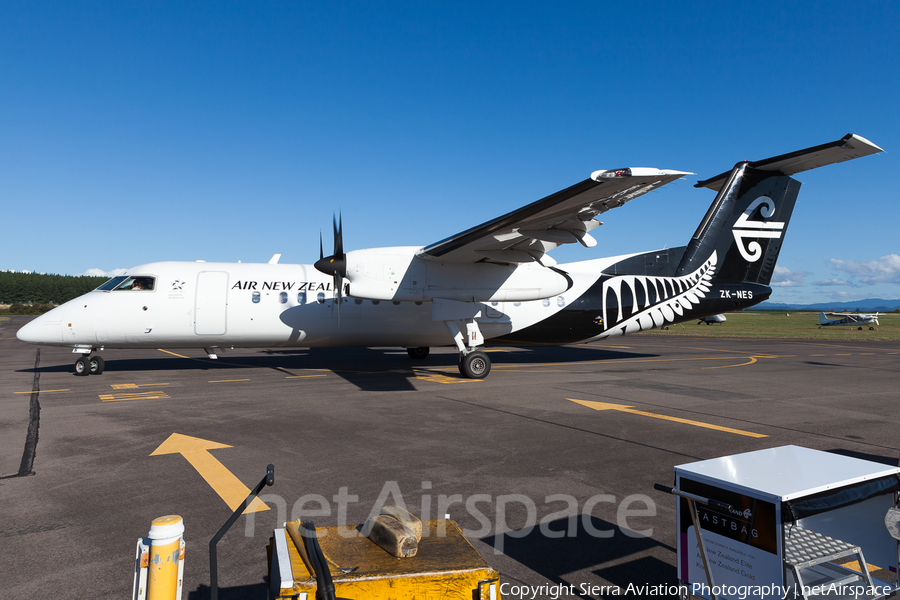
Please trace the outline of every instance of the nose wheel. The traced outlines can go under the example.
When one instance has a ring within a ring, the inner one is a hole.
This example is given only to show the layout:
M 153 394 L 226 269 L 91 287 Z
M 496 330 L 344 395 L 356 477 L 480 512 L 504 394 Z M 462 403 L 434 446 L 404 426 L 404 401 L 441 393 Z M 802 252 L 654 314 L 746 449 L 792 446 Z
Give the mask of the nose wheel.
M 75 374 L 78 376 L 97 375 L 102 374 L 105 368 L 105 361 L 99 356 L 84 356 L 78 359 L 75 364 Z
M 483 379 L 489 374 L 491 366 L 490 360 L 487 354 L 481 351 L 477 350 L 460 356 L 458 368 L 460 373 L 465 377 L 473 379 Z

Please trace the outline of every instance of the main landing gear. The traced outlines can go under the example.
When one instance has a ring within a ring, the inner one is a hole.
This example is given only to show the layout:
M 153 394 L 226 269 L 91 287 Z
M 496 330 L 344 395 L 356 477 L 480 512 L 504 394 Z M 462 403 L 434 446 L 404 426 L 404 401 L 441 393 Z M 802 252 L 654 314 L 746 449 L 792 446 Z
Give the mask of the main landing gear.
M 99 356 L 83 356 L 75 362 L 75 374 L 78 376 L 97 375 L 102 374 L 105 368 L 105 362 L 103 358 Z
M 461 349 L 458 365 L 459 372 L 465 377 L 475 379 L 481 379 L 485 377 L 489 374 L 491 366 L 490 360 L 487 354 L 480 350 L 469 348 Z M 407 352 L 410 357 L 414 359 L 421 360 L 427 358 L 430 353 L 430 347 L 416 347 L 414 348 L 407 348 Z
M 477 347 L 485 342 L 477 322 L 473 317 L 455 320 L 444 320 L 445 324 L 451 334 L 456 345 L 460 352 L 458 367 L 460 374 L 467 378 L 474 379 L 483 379 L 490 373 L 491 363 L 488 355 Z
M 465 377 L 473 379 L 483 379 L 489 374 L 491 367 L 491 363 L 489 357 L 485 352 L 479 350 L 475 350 L 465 354 L 461 354 L 458 366 L 459 372 Z

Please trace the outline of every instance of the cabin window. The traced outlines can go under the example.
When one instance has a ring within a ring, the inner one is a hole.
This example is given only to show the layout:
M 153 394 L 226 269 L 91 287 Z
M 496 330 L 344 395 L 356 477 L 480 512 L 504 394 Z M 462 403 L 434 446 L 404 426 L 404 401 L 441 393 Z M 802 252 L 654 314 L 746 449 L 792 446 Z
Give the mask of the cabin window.
M 288 296 L 287 292 L 281 292 L 279 295 L 279 300 L 281 304 L 286 304 L 288 300 Z
M 317 295 L 317 302 L 322 305 L 325 301 L 325 296 L 324 292 L 319 292 Z
M 307 292 L 303 291 L 302 292 L 298 292 L 297 298 L 297 302 L 302 305 L 306 303 L 306 293 Z
M 260 292 L 253 292 L 252 295 L 252 302 L 255 303 L 259 303 L 260 301 L 260 296 L 261 298 Z
M 544 307 L 548 307 L 550 306 L 550 302 L 549 299 L 546 298 L 542 300 L 542 303 Z
M 521 302 L 514 302 L 514 306 L 517 307 L 521 306 Z
M 559 297 L 557 297 L 557 306 L 562 307 L 566 306 L 565 305 L 565 301 L 563 297 L 561 296 Z
M 355 304 L 359 305 L 363 304 L 363 300 L 359 298 L 355 298 L 354 301 Z
M 377 305 L 381 303 L 380 302 L 379 300 L 373 300 L 372 303 L 373 305 Z
M 124 280 L 113 289 L 116 291 L 153 291 L 155 288 L 155 278 L 147 276 L 133 276 L 123 278 Z M 104 285 L 108 285 L 113 282 L 108 282 Z
M 97 290 L 102 291 L 109 291 L 114 289 L 118 286 L 124 281 L 129 278 L 126 276 L 118 276 L 112 278 L 97 288 Z

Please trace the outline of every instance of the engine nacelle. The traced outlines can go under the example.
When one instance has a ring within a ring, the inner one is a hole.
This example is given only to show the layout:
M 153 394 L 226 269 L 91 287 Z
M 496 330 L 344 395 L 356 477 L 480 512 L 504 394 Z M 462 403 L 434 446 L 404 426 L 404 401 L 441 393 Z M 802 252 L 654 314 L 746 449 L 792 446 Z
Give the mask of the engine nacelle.
M 468 302 L 511 301 L 527 301 L 547 298 L 562 294 L 571 287 L 572 281 L 563 274 L 536 263 L 502 265 L 491 263 L 459 264 L 424 260 L 416 256 L 419 247 L 395 247 L 352 251 L 347 253 L 347 278 L 350 282 L 349 295 L 360 299 L 395 301 L 429 301 L 438 298 Z

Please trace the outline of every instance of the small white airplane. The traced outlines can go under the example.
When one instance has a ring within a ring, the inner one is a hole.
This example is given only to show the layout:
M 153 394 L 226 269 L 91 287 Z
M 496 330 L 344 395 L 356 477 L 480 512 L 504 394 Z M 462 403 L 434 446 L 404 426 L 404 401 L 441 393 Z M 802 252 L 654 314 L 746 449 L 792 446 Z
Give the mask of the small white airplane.
M 872 314 L 858 313 L 829 313 L 819 312 L 819 326 L 835 326 L 839 325 L 850 326 L 857 326 L 861 330 L 863 325 L 869 326 L 870 331 L 875 329 L 870 324 L 879 325 L 878 317 L 879 313 Z M 829 319 L 826 315 L 841 317 L 837 319 Z
M 716 323 L 723 323 L 727 321 L 727 320 L 724 314 L 717 314 L 713 315 L 707 316 L 701 318 L 698 322 L 699 325 L 705 323 L 708 325 Z
M 427 246 L 378 248 L 344 252 L 341 225 L 335 221 L 333 255 L 321 258 L 313 265 L 278 264 L 278 254 L 268 264 L 188 262 L 160 262 L 140 265 L 26 324 L 16 335 L 24 342 L 74 348 L 76 375 L 102 374 L 105 361 L 96 353 L 108 348 L 203 348 L 211 359 L 227 348 L 280 347 L 404 346 L 412 358 L 426 358 L 431 346 L 455 345 L 459 351 L 459 371 L 468 378 L 484 378 L 492 366 L 483 345 L 558 344 L 592 342 L 748 307 L 770 298 L 769 284 L 800 186 L 791 174 L 880 152 L 881 148 L 854 134 L 834 142 L 759 161 L 741 161 L 731 170 L 695 185 L 719 192 L 687 246 L 558 265 L 547 253 L 566 242 L 591 247 L 597 244 L 590 232 L 602 224 L 595 217 L 690 173 L 652 168 L 629 168 L 595 171 L 588 179 L 514 211 Z

